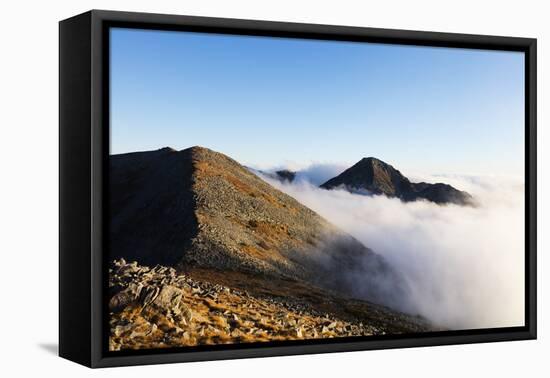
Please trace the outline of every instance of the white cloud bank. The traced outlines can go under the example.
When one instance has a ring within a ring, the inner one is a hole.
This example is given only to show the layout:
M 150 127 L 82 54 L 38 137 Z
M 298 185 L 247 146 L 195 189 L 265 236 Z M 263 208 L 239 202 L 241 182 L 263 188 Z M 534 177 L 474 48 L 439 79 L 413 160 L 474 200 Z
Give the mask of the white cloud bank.
M 518 179 L 495 177 L 449 176 L 416 176 L 412 181 L 446 182 L 473 195 L 480 204 L 477 208 L 453 205 L 441 206 L 423 201 L 407 203 L 381 196 L 364 196 L 340 190 L 324 190 L 311 183 L 305 169 L 294 183 L 283 183 L 264 177 L 266 181 L 295 198 L 359 240 L 365 245 L 384 257 L 405 279 L 409 287 L 409 298 L 403 298 L 403 308 L 426 317 L 436 324 L 451 329 L 461 329 L 518 326 L 524 325 L 524 184 Z M 314 167 L 311 171 L 315 173 L 326 173 L 333 168 Z M 313 181 L 318 185 L 320 176 L 316 174 Z

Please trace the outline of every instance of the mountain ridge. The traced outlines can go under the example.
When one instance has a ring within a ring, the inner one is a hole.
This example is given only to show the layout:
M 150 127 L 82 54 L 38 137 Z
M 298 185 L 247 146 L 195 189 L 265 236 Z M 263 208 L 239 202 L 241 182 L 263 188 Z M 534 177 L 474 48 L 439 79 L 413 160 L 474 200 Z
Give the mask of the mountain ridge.
M 424 182 L 413 183 L 398 170 L 391 165 L 375 157 L 367 157 L 363 158 L 340 174 L 326 181 L 320 187 L 328 190 L 342 187 L 351 192 L 379 195 L 384 195 L 391 198 L 398 198 L 405 202 L 410 202 L 418 200 L 425 200 L 436 203 L 441 205 L 450 203 L 460 205 L 474 205 L 473 197 L 468 193 L 457 189 L 448 184 L 442 183 L 436 183 L 432 184 Z
M 387 307 L 389 302 L 397 306 L 408 296 L 406 283 L 380 256 L 293 198 L 276 189 L 230 157 L 202 147 L 197 146 L 179 151 L 170 148 L 110 156 L 109 195 L 110 214 L 109 261 L 109 349 L 114 350 L 323 338 L 424 332 L 434 328 L 424 319 Z
M 189 266 L 215 269 L 241 271 L 308 281 L 322 287 L 348 291 L 355 286 L 351 276 L 365 273 L 364 282 L 371 282 L 360 290 L 361 296 L 380 301 L 400 294 L 400 278 L 389 268 L 382 258 L 350 235 L 342 231 L 290 196 L 278 190 L 228 156 L 203 147 L 196 146 L 181 151 L 165 148 L 154 151 L 111 156 L 111 255 L 112 259 L 121 258 L 149 265 L 159 264 L 185 269 Z M 382 289 L 380 277 L 395 276 L 394 290 Z

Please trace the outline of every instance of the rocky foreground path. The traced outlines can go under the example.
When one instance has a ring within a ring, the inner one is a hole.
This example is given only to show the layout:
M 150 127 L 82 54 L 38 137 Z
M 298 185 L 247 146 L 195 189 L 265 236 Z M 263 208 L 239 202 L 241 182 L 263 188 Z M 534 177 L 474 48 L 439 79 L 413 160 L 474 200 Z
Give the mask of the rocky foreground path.
M 367 323 L 360 316 L 324 313 L 308 303 L 267 294 L 251 295 L 248 291 L 233 288 L 217 283 L 198 280 L 186 274 L 177 273 L 175 269 L 157 265 L 152 268 L 120 260 L 112 262 L 109 270 L 110 312 L 110 327 L 109 350 L 114 351 L 126 349 L 158 348 L 215 344 L 238 343 L 376 335 L 393 331 L 386 327 L 384 321 Z M 396 315 L 380 308 L 371 308 L 377 316 L 401 325 L 402 331 L 420 331 L 428 329 L 419 322 L 402 314 Z

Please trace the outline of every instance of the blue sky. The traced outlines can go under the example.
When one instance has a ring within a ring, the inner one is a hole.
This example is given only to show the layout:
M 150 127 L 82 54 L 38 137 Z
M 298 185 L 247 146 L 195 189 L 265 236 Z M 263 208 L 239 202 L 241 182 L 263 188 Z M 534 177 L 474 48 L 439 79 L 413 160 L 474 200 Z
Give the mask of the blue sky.
M 124 29 L 111 30 L 111 153 L 151 150 L 166 146 L 181 149 L 198 144 L 224 153 L 244 164 L 261 167 L 281 164 L 319 162 L 352 164 L 366 156 L 376 156 L 400 169 L 434 173 L 510 174 L 523 176 L 524 112 L 524 58 L 523 53 L 357 43 Z

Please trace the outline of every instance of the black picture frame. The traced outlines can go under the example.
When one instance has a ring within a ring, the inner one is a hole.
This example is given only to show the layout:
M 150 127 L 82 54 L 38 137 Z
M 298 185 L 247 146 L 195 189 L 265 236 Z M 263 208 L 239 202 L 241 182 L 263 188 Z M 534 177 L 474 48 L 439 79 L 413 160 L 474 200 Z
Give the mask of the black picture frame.
M 532 339 L 536 338 L 536 120 L 536 39 L 524 38 L 398 30 L 215 18 L 93 10 L 62 21 L 59 25 L 59 213 L 59 356 L 90 367 L 101 367 L 257 357 L 458 344 Z M 111 353 L 106 350 L 104 287 L 106 282 L 105 254 L 107 175 L 107 159 L 109 151 L 109 48 L 108 29 L 113 26 L 161 30 L 195 31 L 213 33 L 381 43 L 513 51 L 525 53 L 525 228 L 525 327 L 433 332 L 424 334 L 375 336 L 360 340 L 334 339 L 323 341 L 292 342 L 138 351 L 134 353 Z

